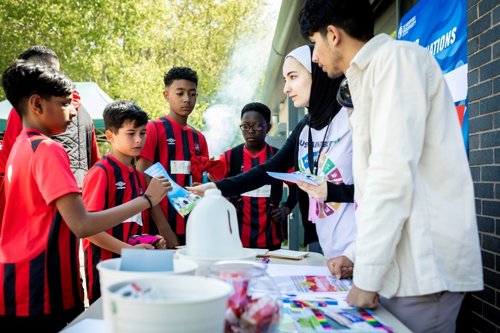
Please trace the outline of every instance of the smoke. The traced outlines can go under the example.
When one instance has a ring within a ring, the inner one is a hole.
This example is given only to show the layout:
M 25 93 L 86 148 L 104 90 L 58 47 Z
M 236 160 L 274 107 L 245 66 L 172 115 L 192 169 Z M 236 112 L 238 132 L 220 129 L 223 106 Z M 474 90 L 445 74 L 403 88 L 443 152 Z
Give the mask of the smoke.
M 266 0 L 260 9 L 246 19 L 254 23 L 254 31 L 240 36 L 230 59 L 229 64 L 224 72 L 220 90 L 215 99 L 214 104 L 209 106 L 203 115 L 206 126 L 202 132 L 207 139 L 210 155 L 217 157 L 226 150 L 243 141 L 238 126 L 240 122 L 240 112 L 244 105 L 254 101 L 261 80 L 265 72 L 272 46 L 272 41 L 280 7 L 280 1 Z

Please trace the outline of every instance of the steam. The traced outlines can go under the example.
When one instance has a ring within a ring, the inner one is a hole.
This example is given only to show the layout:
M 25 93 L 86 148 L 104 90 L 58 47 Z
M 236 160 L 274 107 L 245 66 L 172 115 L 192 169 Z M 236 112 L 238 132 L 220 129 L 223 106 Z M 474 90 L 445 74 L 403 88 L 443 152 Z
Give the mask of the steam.
M 266 0 L 261 8 L 246 19 L 252 21 L 255 30 L 247 34 L 240 36 L 227 67 L 223 74 L 223 78 L 220 90 L 215 99 L 214 104 L 208 107 L 203 116 L 206 124 L 203 133 L 207 140 L 210 156 L 218 157 L 221 153 L 243 141 L 238 126 L 240 122 L 240 112 L 244 105 L 254 101 L 257 92 L 268 61 L 272 46 L 272 41 L 280 7 L 280 1 Z

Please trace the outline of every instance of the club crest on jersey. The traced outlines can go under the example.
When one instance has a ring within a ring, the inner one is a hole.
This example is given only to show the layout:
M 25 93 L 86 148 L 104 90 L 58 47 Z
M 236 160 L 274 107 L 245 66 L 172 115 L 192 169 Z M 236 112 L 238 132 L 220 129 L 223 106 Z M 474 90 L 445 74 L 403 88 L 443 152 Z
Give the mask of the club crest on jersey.
M 126 183 L 122 181 L 120 181 L 115 184 L 116 185 L 116 189 L 120 190 L 124 190 L 126 187 Z
M 175 145 L 176 143 L 176 142 L 175 138 L 168 138 L 167 140 L 167 144 L 170 145 Z

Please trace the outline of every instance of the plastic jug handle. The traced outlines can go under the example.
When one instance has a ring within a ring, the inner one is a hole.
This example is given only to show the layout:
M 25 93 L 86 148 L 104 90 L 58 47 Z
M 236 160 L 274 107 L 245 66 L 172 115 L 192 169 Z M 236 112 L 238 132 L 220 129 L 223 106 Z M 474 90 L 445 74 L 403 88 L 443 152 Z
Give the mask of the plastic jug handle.
M 228 222 L 230 235 L 231 234 L 233 233 L 232 230 L 231 223 L 231 219 L 230 215 L 231 215 L 229 210 L 227 210 Z

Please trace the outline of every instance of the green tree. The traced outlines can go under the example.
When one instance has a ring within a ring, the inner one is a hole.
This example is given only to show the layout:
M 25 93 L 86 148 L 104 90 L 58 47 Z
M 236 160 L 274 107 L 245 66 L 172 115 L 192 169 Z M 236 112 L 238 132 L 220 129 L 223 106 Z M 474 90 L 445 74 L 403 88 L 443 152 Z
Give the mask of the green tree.
M 0 68 L 4 69 L 24 50 L 34 44 L 43 44 L 55 50 L 61 61 L 62 70 L 75 81 L 95 81 L 114 99 L 133 100 L 154 118 L 166 112 L 166 105 L 162 95 L 164 72 L 173 66 L 189 66 L 197 71 L 200 79 L 198 104 L 189 122 L 198 128 L 203 126 L 202 114 L 214 98 L 221 82 L 221 77 L 238 37 L 259 30 L 259 22 L 246 20 L 265 1 L 215 0 L 145 0 L 141 1 L 127 0 L 45 0 L 33 1 L 1 0 L 0 5 L 0 47 Z M 5 98 L 2 90 L 0 97 Z

